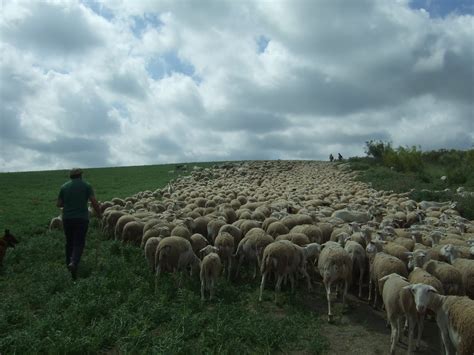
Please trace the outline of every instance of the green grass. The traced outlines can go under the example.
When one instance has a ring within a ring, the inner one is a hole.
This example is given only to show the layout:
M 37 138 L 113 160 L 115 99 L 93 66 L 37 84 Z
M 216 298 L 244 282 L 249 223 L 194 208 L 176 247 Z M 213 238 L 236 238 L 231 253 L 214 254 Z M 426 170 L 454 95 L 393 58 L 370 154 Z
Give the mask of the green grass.
M 304 307 L 298 291 L 295 295 L 283 294 L 284 301 L 278 306 L 273 303 L 273 291 L 265 291 L 266 302 L 258 303 L 258 281 L 227 282 L 223 279 L 218 283 L 217 301 L 201 303 L 199 291 L 199 280 L 185 275 L 162 275 L 156 294 L 154 288 L 154 278 L 147 266 L 141 249 L 110 240 L 105 240 L 98 230 L 96 221 L 91 222 L 77 283 L 72 282 L 64 261 L 64 237 L 61 232 L 46 232 L 50 218 L 59 214 L 55 204 L 60 185 L 67 180 L 67 171 L 0 174 L 1 229 L 8 228 L 21 241 L 15 249 L 9 249 L 0 276 L 0 353 L 86 353 L 109 352 L 120 353 L 205 353 L 234 354 L 300 351 L 308 353 L 322 353 L 327 347 L 327 343 L 320 333 L 321 318 Z M 175 165 L 118 168 L 87 169 L 84 178 L 94 186 L 98 199 L 103 201 L 115 197 L 125 197 L 140 191 L 162 187 L 176 175 L 168 173 Z
M 417 201 L 427 200 L 442 201 L 454 200 L 458 202 L 458 209 L 463 216 L 469 219 L 474 219 L 474 197 L 462 197 L 454 193 L 458 187 L 463 187 L 468 191 L 474 191 L 474 169 L 463 169 L 462 175 L 463 179 L 456 179 L 457 173 L 456 168 L 452 166 L 443 164 L 424 161 L 423 169 L 417 172 L 404 172 L 389 168 L 372 158 L 350 158 L 348 161 L 352 170 L 359 171 L 358 179 L 363 182 L 370 183 L 374 189 L 392 191 L 399 193 L 414 190 L 411 194 L 411 198 Z M 448 176 L 447 182 L 443 182 L 440 178 L 443 176 Z M 447 188 L 451 191 L 441 192 Z

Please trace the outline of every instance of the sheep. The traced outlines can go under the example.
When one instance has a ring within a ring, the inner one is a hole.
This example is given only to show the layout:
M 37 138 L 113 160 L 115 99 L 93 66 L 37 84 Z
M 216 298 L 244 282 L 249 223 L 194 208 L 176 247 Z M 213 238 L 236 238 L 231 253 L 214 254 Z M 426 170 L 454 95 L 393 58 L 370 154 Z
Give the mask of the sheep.
M 209 217 L 205 216 L 200 216 L 202 217 L 197 217 L 193 222 L 190 229 L 193 233 L 197 233 L 201 234 L 205 237 L 208 238 L 208 234 L 207 236 L 208 230 L 208 224 L 211 220 Z
M 403 246 L 399 244 L 392 242 L 388 242 L 383 244 L 383 251 L 388 254 L 396 257 L 401 260 L 407 265 L 408 263 L 408 256 L 409 250 Z
M 423 269 L 440 280 L 442 282 L 446 295 L 460 295 L 461 297 L 465 293 L 462 280 L 462 276 L 460 272 L 453 266 L 445 262 L 433 260 L 430 260 L 423 265 Z
M 274 241 L 272 237 L 259 228 L 254 228 L 248 232 L 246 236 L 238 243 L 237 249 L 234 255 L 238 260 L 236 272 L 236 278 L 239 274 L 239 272 L 242 262 L 246 259 L 253 263 L 254 267 L 253 278 L 257 277 L 256 276 L 257 270 L 257 265 L 260 265 L 261 256 L 265 247 L 269 244 Z
M 444 289 L 443 285 L 439 279 L 430 274 L 420 267 L 416 266 L 412 272 L 411 271 L 408 277 L 408 281 L 412 284 L 421 284 L 428 285 L 432 287 L 440 294 L 444 294 Z M 417 320 L 418 326 L 418 331 L 416 345 L 417 350 L 420 346 L 420 342 L 424 326 L 424 313 L 420 313 Z
M 394 273 L 401 275 L 399 276 L 407 277 L 408 275 L 407 269 L 405 264 L 401 260 L 394 256 L 387 254 L 383 252 L 377 252 L 373 258 L 370 267 L 369 290 L 368 300 L 370 304 L 372 297 L 372 286 L 374 283 L 374 298 L 373 307 L 376 308 L 378 295 L 380 288 L 380 292 L 383 292 L 383 284 L 380 283 L 379 280 L 388 275 Z M 370 249 L 367 250 L 368 254 Z
M 103 223 L 102 222 L 104 234 L 108 237 L 110 238 L 114 236 L 114 233 L 116 225 L 118 221 L 122 216 L 126 215 L 126 213 L 122 211 L 111 211 L 110 213 L 106 214 L 104 212 L 103 220 L 104 218 Z
M 215 284 L 221 272 L 222 268 L 222 264 L 219 256 L 217 253 L 219 248 L 209 245 L 199 251 L 201 252 L 199 253 L 206 254 L 202 260 L 200 264 L 200 270 L 201 292 L 201 300 L 205 302 L 205 290 L 209 290 L 210 294 L 210 300 L 213 300 L 215 295 Z
M 359 243 L 350 240 L 345 243 L 344 248 L 347 252 L 352 260 L 352 268 L 353 270 L 357 269 L 359 273 L 359 283 L 358 281 L 359 286 L 358 297 L 361 298 L 362 296 L 362 289 L 363 279 L 365 274 L 366 264 L 367 263 L 365 250 Z
M 261 272 L 262 276 L 260 290 L 259 301 L 262 301 L 263 291 L 268 273 L 275 272 L 277 277 L 275 288 L 275 299 L 280 289 L 283 278 L 289 276 L 291 284 L 292 292 L 294 289 L 294 273 L 297 271 L 301 272 L 306 278 L 308 286 L 308 289 L 311 289 L 311 283 L 310 278 L 306 270 L 306 261 L 309 257 L 318 255 L 320 251 L 320 245 L 316 243 L 309 244 L 305 247 L 300 247 L 289 241 L 285 240 L 276 241 L 267 245 L 264 251 L 261 264 Z
M 126 214 L 118 218 L 115 228 L 114 234 L 115 240 L 120 240 L 123 230 L 125 226 L 128 222 L 135 221 L 136 219 L 135 217 L 129 214 Z
M 210 220 L 208 224 L 207 225 L 207 237 L 209 241 L 209 242 L 214 243 L 214 240 L 218 234 L 221 227 L 225 225 L 226 225 L 226 221 L 224 219 L 218 218 L 216 219 Z
M 347 251 L 342 248 L 338 243 L 332 242 L 327 242 L 321 246 L 322 248 L 318 262 L 318 268 L 323 280 L 326 290 L 328 305 L 328 322 L 332 322 L 333 316 L 331 306 L 331 287 L 333 283 L 340 282 L 344 282 L 344 289 L 342 301 L 344 308 L 347 292 L 351 281 L 352 273 L 352 261 Z
M 465 259 L 459 257 L 459 252 L 456 247 L 450 244 L 444 246 L 442 250 L 449 259 L 449 262 L 461 273 L 463 286 L 467 296 L 474 300 L 474 260 Z
M 267 231 L 266 232 L 274 238 L 276 238 L 280 235 L 288 234 L 289 233 L 289 229 L 281 222 L 277 221 L 272 223 L 265 229 L 266 228 L 262 228 Z
M 402 237 L 399 237 L 395 239 L 394 238 L 393 242 L 402 246 L 411 252 L 413 251 L 415 246 L 415 242 L 414 240 Z
M 474 353 L 474 318 L 474 301 L 467 297 L 453 296 L 444 296 L 437 293 L 431 286 L 420 284 L 406 286 L 413 293 L 417 310 L 419 306 L 424 307 L 424 304 L 429 309 L 435 312 L 437 325 L 440 330 L 442 341 L 446 355 L 451 355 L 456 353 L 462 355 L 470 355 Z
M 273 217 L 267 217 L 262 223 L 262 224 L 261 228 L 267 231 L 268 227 L 274 222 L 278 222 L 279 220 L 277 218 Z
M 6 229 L 2 238 L 0 238 L 0 267 L 4 266 L 3 265 L 3 260 L 6 254 L 6 251 L 8 247 L 15 248 L 16 244 L 18 244 L 19 243 L 17 239 L 12 235 L 8 229 Z
M 207 239 L 205 237 L 198 233 L 192 234 L 189 240 L 192 246 L 192 248 L 195 254 L 199 256 L 199 251 L 206 247 L 209 243 Z
M 411 284 L 422 283 L 431 286 L 436 289 L 438 293 L 445 294 L 443 285 L 441 281 L 426 271 L 422 267 L 415 266 L 408 276 L 408 280 Z
M 191 236 L 191 233 L 188 228 L 184 225 L 179 225 L 175 227 L 174 227 L 171 232 L 171 236 L 178 236 L 184 239 L 185 239 L 189 240 Z
M 300 214 L 290 214 L 292 215 L 288 215 L 281 219 L 281 222 L 290 230 L 297 225 L 310 224 L 314 223 L 313 222 L 312 218 L 308 215 Z
M 140 245 L 143 235 L 143 233 L 144 223 L 139 221 L 132 221 L 130 222 L 129 222 L 124 226 L 122 234 L 121 239 L 123 243 L 130 242 L 136 245 Z
M 215 240 L 214 246 L 218 249 L 218 253 L 220 257 L 224 262 L 224 268 L 227 272 L 227 278 L 229 281 L 230 277 L 232 264 L 232 255 L 234 251 L 234 242 L 235 244 L 234 238 L 231 234 L 226 232 L 223 232 L 218 234 Z
M 408 354 L 412 353 L 413 347 L 414 327 L 417 322 L 417 318 L 419 317 L 413 297 L 409 289 L 404 288 L 410 285 L 406 278 L 393 272 L 377 281 L 384 282 L 384 288 L 382 292 L 382 297 L 386 312 L 391 328 L 391 339 L 390 354 L 395 354 L 395 347 L 400 339 L 401 333 L 401 321 L 404 315 L 407 317 L 408 325 L 409 329 L 408 334 Z
M 63 224 L 62 217 L 60 214 L 59 216 L 52 218 L 49 225 L 49 231 L 58 230 L 63 230 Z
M 155 280 L 155 287 L 157 286 L 157 282 L 161 272 L 167 271 L 171 272 L 180 271 L 191 265 L 191 273 L 194 268 L 200 267 L 200 260 L 193 251 L 191 244 L 187 239 L 177 236 L 171 236 L 163 239 L 159 244 L 155 254 L 155 263 L 156 267 Z
M 160 237 L 152 237 L 147 240 L 145 245 L 144 248 L 145 257 L 150 267 L 152 272 L 155 272 L 156 268 L 155 261 L 156 248 L 157 249 L 159 242 L 163 239 Z
M 238 228 L 230 224 L 226 224 L 219 229 L 219 233 L 217 234 L 221 233 L 226 232 L 232 235 L 234 239 L 234 247 L 236 248 L 242 238 L 242 231 Z
M 416 250 L 407 254 L 408 258 L 408 270 L 412 270 L 416 267 L 422 267 L 426 262 L 430 260 L 430 256 L 426 250 Z
M 289 231 L 292 233 L 302 233 L 306 235 L 313 244 L 315 242 L 320 244 L 323 240 L 323 235 L 321 229 L 315 225 L 309 224 L 301 224 L 303 225 L 298 225 L 294 227 Z
M 278 241 L 283 240 L 288 240 L 300 246 L 306 246 L 304 245 L 310 244 L 311 241 L 309 239 L 305 234 L 301 233 L 297 233 L 291 232 L 291 233 L 280 235 L 274 240 Z
M 372 219 L 372 216 L 367 212 L 352 211 L 346 210 L 335 210 L 331 217 L 340 219 L 347 223 L 354 222 L 364 224 L 368 222 Z

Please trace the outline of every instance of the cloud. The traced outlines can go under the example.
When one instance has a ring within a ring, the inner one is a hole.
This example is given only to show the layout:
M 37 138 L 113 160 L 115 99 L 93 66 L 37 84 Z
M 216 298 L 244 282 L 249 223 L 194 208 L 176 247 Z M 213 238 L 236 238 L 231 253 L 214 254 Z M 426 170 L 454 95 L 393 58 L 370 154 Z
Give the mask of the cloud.
M 100 34 L 93 26 L 98 24 L 90 21 L 86 14 L 86 9 L 82 6 L 69 2 L 57 3 L 44 1 L 42 2 L 30 2 L 27 7 L 11 20 L 7 16 L 0 27 L 4 35 L 3 37 L 12 44 L 21 48 L 30 49 L 49 55 L 62 55 L 71 53 L 75 54 L 88 51 L 92 48 L 104 44 Z
M 326 159 L 329 153 L 347 156 L 363 154 L 364 142 L 371 139 L 389 140 L 395 145 L 421 145 L 423 149 L 471 148 L 474 138 L 474 49 L 472 42 L 474 19 L 470 10 L 457 3 L 449 6 L 436 0 L 430 4 L 405 0 L 384 2 L 372 0 L 353 2 L 342 0 L 262 2 L 258 1 L 228 2 L 213 0 L 200 1 L 198 7 L 179 1 L 122 1 L 100 2 L 86 0 L 78 2 L 7 2 L 3 4 L 0 29 L 4 35 L 0 41 L 0 108 L 1 170 L 64 168 L 72 166 L 126 165 L 236 159 Z

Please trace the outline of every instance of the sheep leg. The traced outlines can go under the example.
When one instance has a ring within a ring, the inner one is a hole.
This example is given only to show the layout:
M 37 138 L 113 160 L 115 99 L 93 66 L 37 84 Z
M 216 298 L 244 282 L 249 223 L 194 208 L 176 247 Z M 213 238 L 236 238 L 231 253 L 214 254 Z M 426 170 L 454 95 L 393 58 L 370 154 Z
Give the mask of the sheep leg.
M 307 281 L 308 289 L 310 292 L 312 289 L 311 280 L 309 275 L 305 268 L 302 268 L 301 270 L 301 274 L 302 272 Z
M 282 275 L 278 275 L 275 287 L 275 302 L 277 302 L 277 297 L 280 292 L 281 288 L 281 284 L 283 280 L 283 276 Z
M 372 293 L 372 280 L 370 276 L 369 280 L 369 284 L 368 299 L 368 303 L 370 304 Z
M 418 326 L 418 332 L 417 336 L 416 349 L 419 349 L 420 345 L 420 342 L 424 327 L 424 320 L 425 314 L 423 313 L 424 314 L 419 315 L 417 320 Z
M 328 321 L 330 324 L 333 320 L 333 316 L 331 308 L 331 283 L 325 283 L 326 292 L 328 304 Z
M 236 273 L 235 277 L 237 278 L 239 275 L 239 271 L 244 258 L 242 255 L 238 257 L 240 258 L 239 259 L 237 265 Z
M 228 257 L 227 268 L 227 279 L 229 282 L 231 274 L 232 260 L 231 256 Z
M 375 282 L 374 285 L 374 300 L 373 307 L 375 310 L 377 306 L 378 290 L 378 282 Z
M 413 316 L 407 316 L 408 324 L 408 354 L 412 354 L 413 350 L 413 346 L 414 330 L 415 325 L 416 321 Z
M 398 327 L 397 320 L 391 319 L 390 318 L 391 332 L 391 340 L 390 353 L 391 355 L 395 354 L 395 345 L 397 341 L 398 337 Z
M 210 282 L 210 300 L 213 300 L 215 297 L 215 284 L 214 279 L 211 279 Z
M 205 282 L 204 277 L 201 281 L 201 301 L 205 301 Z
M 362 287 L 363 283 L 364 271 L 365 271 L 363 267 L 359 267 L 359 286 L 358 297 L 361 298 L 362 298 Z
M 346 296 L 348 291 L 349 285 L 349 284 L 348 280 L 345 280 L 344 283 L 344 291 L 342 297 L 342 301 L 343 309 L 345 308 L 346 304 Z
M 264 273 L 262 275 L 261 283 L 260 288 L 260 292 L 259 299 L 260 303 L 262 301 L 263 289 L 264 289 L 267 275 L 267 271 L 264 271 Z
M 157 292 L 158 284 L 158 280 L 160 276 L 161 270 L 161 266 L 159 263 L 156 269 L 155 278 L 155 293 Z
M 294 289 L 295 279 L 293 273 L 292 273 L 289 275 L 291 287 L 291 292 L 294 293 Z

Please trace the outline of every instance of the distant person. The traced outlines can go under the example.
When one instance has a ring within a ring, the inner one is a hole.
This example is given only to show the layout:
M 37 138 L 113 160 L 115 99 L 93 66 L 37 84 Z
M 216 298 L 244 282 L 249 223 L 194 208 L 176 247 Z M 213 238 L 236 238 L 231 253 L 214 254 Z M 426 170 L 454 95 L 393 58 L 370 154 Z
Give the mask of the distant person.
M 330 163 L 331 162 L 335 161 L 334 160 L 334 155 L 333 157 L 332 152 L 329 156 Z
M 88 201 L 90 201 L 98 217 L 101 218 L 101 213 L 100 206 L 96 199 L 92 188 L 90 184 L 82 180 L 82 169 L 75 168 L 70 171 L 69 175 L 71 180 L 62 185 L 58 196 L 57 207 L 63 208 L 62 213 L 63 226 L 66 239 L 66 264 L 74 281 L 77 277 L 78 266 L 85 246 L 85 240 L 89 223 Z
M 338 160 L 341 161 L 343 160 L 343 156 L 339 153 L 338 154 Z

